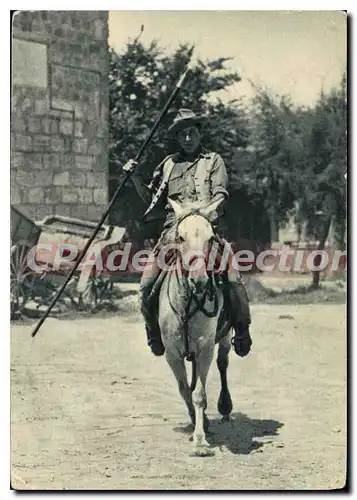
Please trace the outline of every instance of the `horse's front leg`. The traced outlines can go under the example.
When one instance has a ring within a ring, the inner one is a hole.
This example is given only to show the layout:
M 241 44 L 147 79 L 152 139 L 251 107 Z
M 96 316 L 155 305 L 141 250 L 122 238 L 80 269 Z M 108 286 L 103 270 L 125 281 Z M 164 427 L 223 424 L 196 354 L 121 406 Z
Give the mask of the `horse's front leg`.
M 231 347 L 231 334 L 229 333 L 226 337 L 219 342 L 219 345 L 217 359 L 217 366 L 220 374 L 221 384 L 221 389 L 218 401 L 217 406 L 219 412 L 222 416 L 222 420 L 229 420 L 229 416 L 231 412 L 233 407 L 231 397 L 228 386 L 227 379 L 227 371 L 229 360 L 229 354 Z
M 205 411 L 207 407 L 207 402 L 206 389 L 205 389 L 208 372 L 214 355 L 214 343 L 199 352 L 195 360 L 197 373 L 197 381 L 196 386 L 192 393 L 192 400 L 195 411 L 195 427 L 193 437 L 193 441 L 195 448 L 194 455 L 199 456 L 211 456 L 215 454 L 210 448 L 205 436 L 206 418 Z
M 187 378 L 187 373 L 185 364 L 184 359 L 180 357 L 178 352 L 175 356 L 170 350 L 166 350 L 166 357 L 167 361 L 173 372 L 177 381 L 179 390 L 181 396 L 185 402 L 189 415 L 194 424 L 194 408 L 192 402 L 191 390 L 190 389 Z

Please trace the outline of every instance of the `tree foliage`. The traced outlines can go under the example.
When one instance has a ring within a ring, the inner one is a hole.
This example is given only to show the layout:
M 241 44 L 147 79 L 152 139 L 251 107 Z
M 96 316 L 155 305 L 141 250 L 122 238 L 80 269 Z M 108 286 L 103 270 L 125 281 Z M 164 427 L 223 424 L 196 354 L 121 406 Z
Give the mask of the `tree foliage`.
M 272 97 L 269 91 L 257 88 L 257 95 L 253 102 L 250 118 L 250 142 L 254 151 L 248 164 L 247 183 L 251 190 L 264 194 L 267 211 L 277 219 L 270 222 L 278 227 L 287 221 L 287 216 L 295 212 L 297 224 L 306 224 L 308 235 L 321 240 L 321 229 L 329 218 L 335 221 L 335 226 L 343 229 L 346 216 L 346 188 L 344 174 L 347 168 L 347 102 L 346 79 L 345 74 L 338 89 L 333 89 L 327 94 L 322 93 L 316 105 L 310 108 L 295 107 L 289 98 L 284 96 Z M 251 163 L 255 163 L 255 168 L 251 169 Z M 239 178 L 244 181 L 244 175 Z
M 110 194 L 112 194 L 121 177 L 121 167 L 127 159 L 134 157 L 171 93 L 191 57 L 194 47 L 187 44 L 181 45 L 171 54 L 164 53 L 155 40 L 146 48 L 138 38 L 128 42 L 122 54 L 110 49 L 110 119 L 109 123 L 110 137 Z M 220 153 L 225 160 L 228 168 L 237 146 L 247 144 L 248 134 L 247 117 L 240 101 L 232 101 L 226 104 L 216 97 L 217 93 L 240 81 L 240 75 L 225 68 L 229 58 L 222 57 L 217 59 L 208 61 L 198 60 L 174 104 L 173 108 L 152 141 L 142 161 L 140 171 L 148 182 L 154 168 L 163 157 L 172 152 L 173 145 L 168 142 L 166 131 L 173 118 L 175 110 L 183 107 L 192 109 L 198 114 L 207 115 L 208 119 L 203 126 L 203 139 L 205 147 Z M 122 194 L 113 212 L 112 219 L 116 224 L 125 224 L 136 239 L 142 237 L 144 230 L 141 220 L 144 208 L 132 185 L 129 185 Z

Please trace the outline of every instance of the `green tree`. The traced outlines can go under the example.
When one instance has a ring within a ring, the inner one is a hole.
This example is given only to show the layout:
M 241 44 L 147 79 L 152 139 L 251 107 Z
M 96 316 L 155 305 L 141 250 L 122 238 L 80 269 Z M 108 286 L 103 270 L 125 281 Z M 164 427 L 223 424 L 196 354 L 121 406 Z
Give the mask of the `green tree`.
M 273 97 L 269 91 L 255 86 L 257 94 L 252 103 L 251 124 L 251 142 L 254 153 L 255 173 L 255 179 L 251 179 L 251 188 L 257 192 L 261 192 L 265 199 L 265 206 L 270 218 L 271 241 L 279 241 L 279 227 L 282 223 L 287 221 L 289 211 L 294 208 L 294 202 L 296 198 L 296 181 L 299 176 L 299 169 L 302 159 L 300 134 L 299 134 L 301 111 L 295 108 L 287 96 Z
M 109 122 L 110 138 L 110 196 L 122 176 L 121 167 L 127 159 L 134 157 L 192 55 L 194 47 L 187 44 L 181 45 L 171 54 L 164 53 L 155 40 L 146 48 L 138 37 L 128 42 L 121 54 L 110 50 L 110 118 Z M 198 60 L 183 88 L 176 99 L 173 109 L 154 138 L 143 159 L 140 170 L 148 181 L 154 168 L 163 157 L 172 152 L 172 145 L 167 141 L 166 130 L 173 117 L 174 110 L 184 107 L 193 109 L 196 113 L 207 115 L 208 119 L 203 128 L 203 136 L 205 146 L 220 153 L 226 162 L 228 170 L 233 157 L 235 147 L 246 145 L 249 135 L 247 117 L 240 101 L 231 101 L 226 104 L 216 97 L 217 91 L 222 91 L 241 79 L 239 75 L 225 68 L 229 58 L 222 57 L 215 60 L 207 61 Z M 141 243 L 147 232 L 142 223 L 144 207 L 133 186 L 129 182 L 116 204 L 112 214 L 112 222 L 119 225 L 124 225 L 128 228 L 132 238 Z
M 273 97 L 269 91 L 256 87 L 257 95 L 253 101 L 252 112 L 250 119 L 252 152 L 249 161 L 245 162 L 247 170 L 245 175 L 240 175 L 250 190 L 256 193 L 262 192 L 270 218 L 271 238 L 274 242 L 278 237 L 279 225 L 286 220 L 287 214 L 293 210 L 298 227 L 306 227 L 307 235 L 319 241 L 318 249 L 323 249 L 333 224 L 335 240 L 343 249 L 346 218 L 346 183 L 344 177 L 347 167 L 347 90 L 346 78 L 344 74 L 340 85 L 326 94 L 322 93 L 315 107 L 311 108 L 295 107 L 287 97 Z M 320 274 L 317 272 L 313 274 L 313 287 L 318 287 Z M 250 169 L 253 162 L 257 168 Z
M 345 73 L 338 88 L 334 88 L 327 94 L 321 93 L 319 100 L 311 113 L 310 124 L 307 134 L 306 167 L 304 171 L 305 177 L 305 193 L 302 205 L 302 212 L 308 224 L 308 232 L 319 241 L 318 249 L 323 250 L 332 225 L 334 229 L 333 241 L 342 249 L 345 243 L 344 238 L 347 212 L 346 201 L 346 183 L 344 177 L 347 167 L 347 84 Z M 316 271 L 313 275 L 313 288 L 319 287 L 320 273 Z

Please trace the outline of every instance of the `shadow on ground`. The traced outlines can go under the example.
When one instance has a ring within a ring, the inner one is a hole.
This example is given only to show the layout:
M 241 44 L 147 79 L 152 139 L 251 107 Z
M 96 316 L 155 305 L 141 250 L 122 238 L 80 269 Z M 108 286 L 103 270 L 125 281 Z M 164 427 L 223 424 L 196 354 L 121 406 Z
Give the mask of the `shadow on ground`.
M 210 420 L 210 424 L 209 431 L 206 435 L 207 440 L 212 448 L 220 447 L 224 447 L 234 454 L 249 454 L 254 451 L 258 450 L 270 441 L 256 441 L 255 438 L 266 438 L 279 435 L 278 431 L 284 424 L 278 421 L 270 419 L 252 419 L 242 413 L 232 413 L 229 421 L 222 421 L 221 417 Z M 193 426 L 189 425 L 185 427 L 175 427 L 174 432 L 193 433 Z

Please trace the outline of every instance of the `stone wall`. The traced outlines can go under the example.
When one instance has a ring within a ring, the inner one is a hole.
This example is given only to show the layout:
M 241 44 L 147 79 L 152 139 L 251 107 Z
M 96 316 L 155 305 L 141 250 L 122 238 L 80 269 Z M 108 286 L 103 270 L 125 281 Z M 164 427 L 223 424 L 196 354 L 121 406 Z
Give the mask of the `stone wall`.
M 35 220 L 41 219 L 46 215 L 57 214 L 97 221 L 108 201 L 108 146 L 107 135 L 108 113 L 108 13 L 93 11 L 20 11 L 13 18 L 12 59 L 11 175 L 11 203 Z

